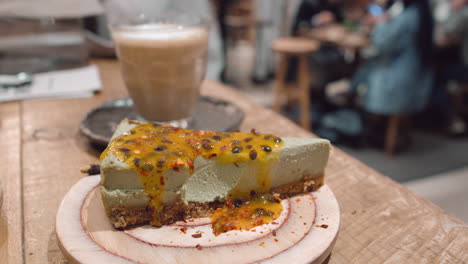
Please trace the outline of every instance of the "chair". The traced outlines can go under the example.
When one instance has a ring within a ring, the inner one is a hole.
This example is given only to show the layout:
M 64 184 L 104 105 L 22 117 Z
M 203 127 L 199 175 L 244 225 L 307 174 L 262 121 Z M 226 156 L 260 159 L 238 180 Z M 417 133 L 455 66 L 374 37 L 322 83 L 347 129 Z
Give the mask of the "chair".
M 389 157 L 393 157 L 395 153 L 399 132 L 403 118 L 403 116 L 397 115 L 393 115 L 388 117 L 388 121 L 385 140 L 385 154 Z
M 468 104 L 466 100 L 468 96 L 468 83 L 458 83 L 458 86 L 453 95 L 453 98 L 456 110 L 460 113 L 464 115 L 468 115 Z
M 279 57 L 279 62 L 277 70 L 274 91 L 274 96 L 273 109 L 277 112 L 281 111 L 282 100 L 285 96 L 290 101 L 294 97 L 299 100 L 301 113 L 300 114 L 300 124 L 304 129 L 311 130 L 310 107 L 309 91 L 311 82 L 311 75 L 309 69 L 309 65 L 310 55 L 319 49 L 320 45 L 318 41 L 303 38 L 291 37 L 278 38 L 272 42 L 272 50 L 277 53 Z M 297 57 L 299 62 L 298 73 L 297 80 L 298 80 L 296 92 L 295 94 L 292 93 L 292 89 L 286 88 L 286 77 L 288 66 L 289 57 Z

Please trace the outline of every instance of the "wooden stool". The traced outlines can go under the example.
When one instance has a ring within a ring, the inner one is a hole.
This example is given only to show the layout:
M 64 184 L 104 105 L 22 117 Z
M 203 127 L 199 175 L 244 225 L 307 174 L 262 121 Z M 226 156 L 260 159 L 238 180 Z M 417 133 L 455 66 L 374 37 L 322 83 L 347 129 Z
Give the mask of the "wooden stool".
M 395 152 L 396 145 L 398 137 L 398 131 L 400 126 L 401 120 L 401 116 L 395 115 L 393 116 L 389 116 L 389 117 L 386 134 L 385 143 L 385 154 L 389 157 L 393 157 Z
M 384 149 L 385 147 L 385 154 L 390 158 L 394 157 L 398 139 L 401 135 L 401 130 L 409 134 L 410 126 L 410 117 L 407 115 L 392 115 L 388 117 L 388 121 L 386 133 L 385 144 Z M 405 135 L 408 136 L 410 135 Z
M 452 98 L 453 98 L 456 110 L 460 113 L 464 115 L 468 115 L 468 104 L 465 99 L 468 95 L 468 83 L 458 83 L 458 86 Z
M 301 113 L 300 116 L 300 124 L 304 129 L 311 130 L 310 109 L 310 103 L 309 92 L 311 81 L 309 66 L 310 55 L 319 49 L 320 43 L 317 41 L 309 39 L 301 38 L 286 37 L 277 39 L 272 42 L 272 48 L 274 52 L 278 53 L 279 57 L 279 62 L 277 70 L 274 91 L 274 97 L 273 108 L 276 112 L 280 112 L 281 108 L 281 99 L 285 96 L 290 100 L 293 96 L 299 99 Z M 286 85 L 285 81 L 288 67 L 288 62 L 290 57 L 298 57 L 299 63 L 297 80 L 298 78 L 298 90 L 296 94 L 292 94 L 290 89 L 286 89 Z

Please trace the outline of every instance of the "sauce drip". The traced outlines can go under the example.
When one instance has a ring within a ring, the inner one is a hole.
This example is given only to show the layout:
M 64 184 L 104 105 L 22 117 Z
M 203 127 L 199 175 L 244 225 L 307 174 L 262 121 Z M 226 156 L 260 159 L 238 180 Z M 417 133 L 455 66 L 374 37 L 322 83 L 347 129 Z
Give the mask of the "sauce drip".
M 163 195 L 166 178 L 164 172 L 168 170 L 180 171 L 187 170 L 192 174 L 194 170 L 194 160 L 199 156 L 209 159 L 216 159 L 220 163 L 225 164 L 256 160 L 258 164 L 257 182 L 267 191 L 270 186 L 269 170 L 266 165 L 269 160 L 276 159 L 278 155 L 273 155 L 273 150 L 281 148 L 283 144 L 281 138 L 268 134 L 261 134 L 253 128 L 250 133 L 225 133 L 206 131 L 195 131 L 151 123 L 142 123 L 112 140 L 107 148 L 101 155 L 101 162 L 110 152 L 124 162 L 129 167 L 138 172 L 145 191 L 150 197 L 149 206 L 153 213 L 151 224 L 157 226 L 161 226 L 161 215 L 163 207 Z
M 272 222 L 279 217 L 283 208 L 280 202 L 280 199 L 267 195 L 263 195 L 244 202 L 238 199 L 233 201 L 228 201 L 223 207 L 216 209 L 214 213 L 211 216 L 213 233 L 217 236 L 220 234 L 233 230 L 249 230 L 257 226 L 267 224 Z

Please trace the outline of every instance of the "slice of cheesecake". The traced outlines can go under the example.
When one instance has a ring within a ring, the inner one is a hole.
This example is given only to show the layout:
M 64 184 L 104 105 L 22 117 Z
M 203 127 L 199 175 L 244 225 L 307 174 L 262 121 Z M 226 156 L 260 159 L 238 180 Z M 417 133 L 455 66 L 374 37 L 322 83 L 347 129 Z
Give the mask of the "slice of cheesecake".
M 158 226 L 193 217 L 207 216 L 227 201 L 238 198 L 247 199 L 266 193 L 272 193 L 282 198 L 316 190 L 323 184 L 324 172 L 328 160 L 330 149 L 329 141 L 321 139 L 299 138 L 281 138 L 268 134 L 261 134 L 254 130 L 249 133 L 221 133 L 206 131 L 195 131 L 154 124 L 123 121 L 118 127 L 108 147 L 101 155 L 101 173 L 102 177 L 101 192 L 104 205 L 111 222 L 117 228 L 123 228 L 131 225 L 148 223 Z

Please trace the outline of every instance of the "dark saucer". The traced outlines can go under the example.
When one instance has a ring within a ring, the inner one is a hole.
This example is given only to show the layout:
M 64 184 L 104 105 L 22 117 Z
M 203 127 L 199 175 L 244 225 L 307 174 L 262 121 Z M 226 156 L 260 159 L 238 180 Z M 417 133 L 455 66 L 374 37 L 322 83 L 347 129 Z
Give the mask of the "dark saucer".
M 121 98 L 108 101 L 102 105 L 90 111 L 82 121 L 80 125 L 80 131 L 93 143 L 100 145 L 107 145 L 117 125 L 125 118 L 132 120 L 137 119 L 137 115 L 133 108 L 133 101 L 129 98 Z M 240 125 L 244 118 L 244 113 L 236 106 L 229 102 L 211 97 L 201 96 L 198 108 L 188 129 L 197 130 L 206 130 L 222 132 L 233 131 L 238 131 Z

